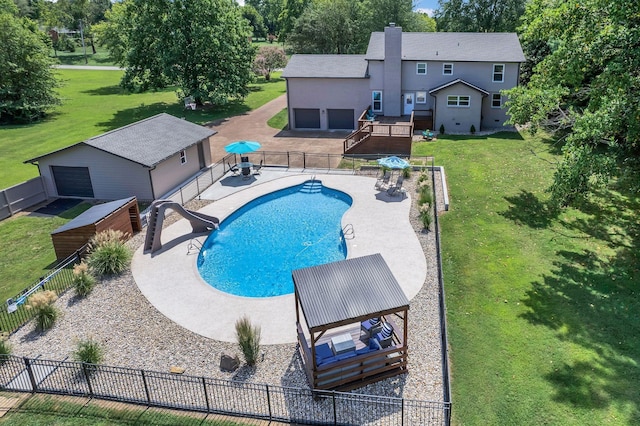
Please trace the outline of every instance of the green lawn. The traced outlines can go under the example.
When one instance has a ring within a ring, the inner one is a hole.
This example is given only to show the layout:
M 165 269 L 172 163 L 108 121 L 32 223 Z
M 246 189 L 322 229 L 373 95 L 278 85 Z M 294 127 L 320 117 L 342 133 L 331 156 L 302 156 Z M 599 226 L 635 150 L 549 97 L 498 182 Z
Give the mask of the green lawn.
M 235 426 L 243 424 L 228 420 L 217 420 L 209 418 L 205 418 L 205 414 L 184 412 L 147 408 L 139 406 L 113 403 L 105 401 L 78 398 L 68 399 L 58 396 L 36 394 L 31 396 L 13 411 L 2 417 L 0 423 L 15 426 L 57 425 L 55 426 L 138 425 L 171 426 L 175 425 L 212 426 Z M 17 396 L 13 394 L 2 394 L 10 398 Z
M 52 52 L 51 56 L 57 63 L 65 65 L 87 65 L 110 66 L 115 66 L 117 65 L 110 56 L 108 51 L 104 48 L 96 45 L 96 52 L 94 55 L 90 45 L 86 45 L 86 58 L 87 62 L 85 64 L 85 55 L 82 47 L 78 47 L 75 52 L 58 51 L 57 55 Z
M 440 137 L 438 141 L 415 144 L 413 155 L 435 155 L 436 164 L 445 166 L 452 209 L 441 217 L 443 258 L 452 364 L 453 414 L 456 424 L 473 425 L 604 425 L 640 424 L 640 317 L 639 222 L 640 200 L 616 188 L 592 198 L 582 206 L 555 214 L 547 206 L 545 189 L 550 184 L 558 150 L 548 141 L 505 132 L 489 137 Z
M 178 100 L 172 88 L 161 91 L 131 94 L 123 91 L 118 85 L 122 71 L 70 70 L 58 70 L 59 75 L 64 84 L 60 91 L 64 104 L 58 108 L 45 120 L 34 124 L 0 127 L 0 171 L 0 188 L 11 186 L 38 175 L 37 167 L 23 162 L 28 159 L 79 142 L 88 138 L 123 126 L 159 113 L 164 112 L 201 124 L 250 111 L 285 93 L 285 84 L 279 73 L 273 73 L 271 81 L 266 82 L 262 79 L 250 86 L 250 95 L 242 102 L 234 102 L 222 107 L 201 109 L 194 111 L 184 109 L 184 104 Z
M 288 125 L 288 109 L 284 108 L 275 115 L 270 119 L 268 120 L 267 124 L 272 128 L 280 130 L 285 130 Z

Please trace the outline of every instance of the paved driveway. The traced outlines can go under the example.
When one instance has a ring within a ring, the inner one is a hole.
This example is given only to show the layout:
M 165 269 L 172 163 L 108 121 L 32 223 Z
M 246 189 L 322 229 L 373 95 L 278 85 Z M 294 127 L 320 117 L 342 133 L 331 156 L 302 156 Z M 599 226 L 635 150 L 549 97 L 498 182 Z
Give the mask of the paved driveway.
M 224 146 L 232 142 L 240 140 L 254 140 L 260 142 L 264 151 L 294 151 L 312 153 L 320 153 L 343 154 L 343 140 L 350 133 L 343 131 L 328 131 L 324 132 L 312 131 L 281 131 L 268 126 L 267 121 L 287 106 L 286 94 L 279 97 L 257 109 L 245 114 L 214 122 L 207 126 L 218 132 L 211 140 L 212 161 L 216 162 L 225 155 Z

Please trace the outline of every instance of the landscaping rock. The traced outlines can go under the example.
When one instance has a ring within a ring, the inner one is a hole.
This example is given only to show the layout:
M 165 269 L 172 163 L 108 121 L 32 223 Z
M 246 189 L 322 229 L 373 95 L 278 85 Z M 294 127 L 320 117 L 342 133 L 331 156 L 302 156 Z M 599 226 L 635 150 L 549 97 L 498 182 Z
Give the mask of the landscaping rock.
M 240 361 L 237 355 L 233 357 L 225 353 L 222 353 L 220 361 L 220 369 L 223 371 L 232 372 L 236 370 L 240 365 Z

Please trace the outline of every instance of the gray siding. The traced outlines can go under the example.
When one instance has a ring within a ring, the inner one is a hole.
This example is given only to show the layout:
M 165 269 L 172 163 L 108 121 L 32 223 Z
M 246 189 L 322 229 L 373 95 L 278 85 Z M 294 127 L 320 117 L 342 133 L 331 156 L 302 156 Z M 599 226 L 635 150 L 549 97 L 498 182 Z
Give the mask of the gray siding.
M 458 83 L 442 90 L 437 93 L 436 104 L 434 115 L 434 127 L 437 132 L 442 124 L 445 126 L 445 133 L 469 133 L 471 125 L 474 125 L 476 130 L 480 132 L 481 126 L 481 118 L 482 104 L 487 100 L 478 91 L 464 84 Z M 465 95 L 470 96 L 470 107 L 449 107 L 447 104 L 447 95 Z
M 357 125 L 357 118 L 371 104 L 371 93 L 368 89 L 369 85 L 368 79 L 349 79 L 301 78 L 287 78 L 289 118 L 289 125 L 294 129 L 294 122 L 293 111 L 297 108 L 311 108 L 320 109 L 320 127 L 323 131 L 328 129 L 328 118 L 327 109 L 354 109 L 354 129 Z
M 186 163 L 181 164 L 179 153 L 158 164 L 151 172 L 155 197 L 159 198 L 178 186 L 199 172 L 200 168 L 199 165 L 197 145 L 191 147 L 186 150 Z

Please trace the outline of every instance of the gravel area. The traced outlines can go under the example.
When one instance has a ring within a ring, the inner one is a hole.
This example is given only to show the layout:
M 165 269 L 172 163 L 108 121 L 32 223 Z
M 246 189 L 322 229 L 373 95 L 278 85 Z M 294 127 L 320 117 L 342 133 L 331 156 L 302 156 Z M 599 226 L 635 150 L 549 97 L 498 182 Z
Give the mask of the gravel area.
M 193 333 L 166 318 L 153 307 L 140 292 L 128 270 L 120 276 L 103 280 L 86 299 L 77 299 L 70 290 L 56 302 L 63 314 L 52 329 L 42 333 L 36 332 L 33 323 L 28 324 L 10 337 L 14 355 L 52 359 L 71 357 L 77 340 L 91 337 L 102 343 L 106 351 L 103 364 L 168 372 L 172 365 L 186 368 L 185 374 L 276 385 L 309 388 L 295 344 L 263 346 L 265 360 L 253 368 L 243 366 L 232 374 L 219 370 L 220 355 L 224 353 L 241 355 L 237 345 L 208 339 Z M 424 286 L 410 304 L 409 319 L 409 360 L 408 373 L 360 388 L 353 392 L 434 401 L 443 401 L 443 381 L 436 252 L 434 231 L 425 232 L 418 217 L 415 192 L 417 172 L 405 181 L 405 187 L 411 196 L 412 207 L 410 220 L 423 247 L 427 263 L 427 276 Z M 127 243 L 134 249 L 144 242 L 144 233 L 139 233 Z M 442 204 L 442 189 L 439 184 L 440 178 L 436 171 L 436 190 L 438 202 Z M 194 200 L 185 207 L 196 210 L 209 202 Z M 166 218 L 165 227 L 181 218 L 174 214 Z

